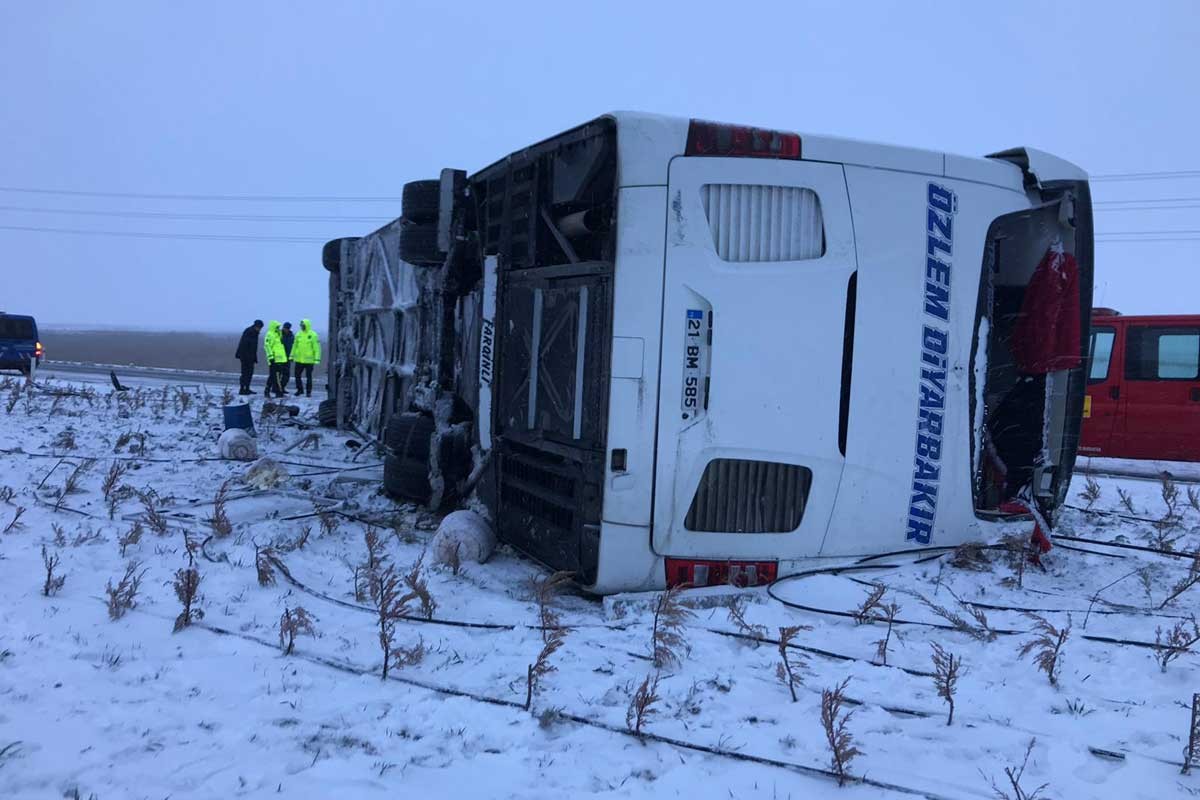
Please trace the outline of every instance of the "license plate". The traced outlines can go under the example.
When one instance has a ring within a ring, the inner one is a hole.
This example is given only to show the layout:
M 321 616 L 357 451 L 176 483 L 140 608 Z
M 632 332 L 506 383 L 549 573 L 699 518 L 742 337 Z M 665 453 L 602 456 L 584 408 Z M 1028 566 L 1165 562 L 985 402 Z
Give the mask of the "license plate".
M 705 312 L 700 309 L 686 309 L 683 356 L 683 375 L 681 395 L 681 410 L 683 419 L 688 420 L 700 415 L 707 407 L 707 392 L 706 379 L 708 340 L 708 326 L 705 319 Z

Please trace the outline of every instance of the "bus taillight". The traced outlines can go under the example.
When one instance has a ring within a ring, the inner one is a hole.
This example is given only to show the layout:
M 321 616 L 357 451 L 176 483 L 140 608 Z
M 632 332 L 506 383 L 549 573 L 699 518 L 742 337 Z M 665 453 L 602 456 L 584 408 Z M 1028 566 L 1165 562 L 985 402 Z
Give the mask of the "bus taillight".
M 755 157 L 789 159 L 801 159 L 801 141 L 798 134 L 744 126 L 729 125 L 699 120 L 690 120 L 685 156 Z

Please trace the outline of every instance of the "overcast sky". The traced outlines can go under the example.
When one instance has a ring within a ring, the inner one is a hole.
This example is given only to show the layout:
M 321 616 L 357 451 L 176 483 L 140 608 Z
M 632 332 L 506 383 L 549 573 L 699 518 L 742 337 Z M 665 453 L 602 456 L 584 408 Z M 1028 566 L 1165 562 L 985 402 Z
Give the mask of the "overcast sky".
M 263 237 L 317 239 L 362 233 L 399 214 L 399 202 L 250 201 L 227 196 L 398 197 L 404 181 L 432 177 L 445 165 L 474 170 L 513 150 L 610 110 L 634 109 L 887 141 L 973 155 L 1026 144 L 1059 154 L 1095 174 L 1200 170 L 1197 146 L 1200 10 L 1194 2 L 817 3 L 493 2 L 227 2 L 4 2 L 0 14 L 0 310 L 33 313 L 46 322 L 208 330 L 238 329 L 254 318 L 325 318 L 327 285 L 318 243 L 263 241 Z M 1096 302 L 1130 312 L 1200 312 L 1200 237 L 1153 233 L 1146 242 L 1098 242 Z M 1200 176 L 1094 183 L 1096 201 L 1193 198 L 1196 202 L 1133 212 L 1098 205 L 1096 233 L 1200 231 Z M 10 191 L 14 188 L 142 195 L 224 195 L 225 199 L 121 197 Z M 200 238 L 117 237 L 114 232 Z M 261 217 L 319 217 L 292 222 Z

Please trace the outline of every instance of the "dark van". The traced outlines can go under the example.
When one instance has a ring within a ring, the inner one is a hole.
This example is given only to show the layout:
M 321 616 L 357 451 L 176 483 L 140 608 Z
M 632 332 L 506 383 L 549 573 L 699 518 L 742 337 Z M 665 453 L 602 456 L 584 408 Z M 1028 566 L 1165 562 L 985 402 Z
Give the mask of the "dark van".
M 16 315 L 0 312 L 0 370 L 17 370 L 28 376 L 32 367 L 40 366 L 43 356 L 43 346 L 39 339 L 37 326 L 33 317 L 24 315 Z
M 1124 316 L 1111 309 L 1095 309 L 1091 321 L 1091 356 L 1079 455 L 1195 462 L 1200 461 L 1200 315 L 1155 316 Z

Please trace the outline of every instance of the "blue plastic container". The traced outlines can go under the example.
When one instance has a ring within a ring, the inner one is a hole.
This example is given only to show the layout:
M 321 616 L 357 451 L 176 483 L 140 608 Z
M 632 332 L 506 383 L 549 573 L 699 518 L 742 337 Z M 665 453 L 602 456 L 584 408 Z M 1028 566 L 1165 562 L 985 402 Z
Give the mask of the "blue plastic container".
M 236 404 L 234 405 L 223 406 L 224 421 L 226 430 L 234 428 L 245 429 L 252 436 L 256 436 L 250 404 Z

